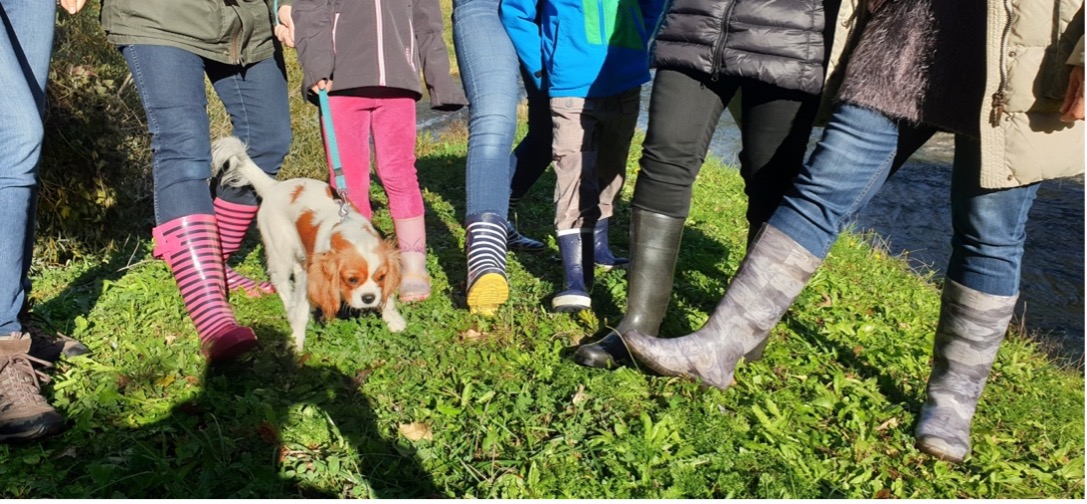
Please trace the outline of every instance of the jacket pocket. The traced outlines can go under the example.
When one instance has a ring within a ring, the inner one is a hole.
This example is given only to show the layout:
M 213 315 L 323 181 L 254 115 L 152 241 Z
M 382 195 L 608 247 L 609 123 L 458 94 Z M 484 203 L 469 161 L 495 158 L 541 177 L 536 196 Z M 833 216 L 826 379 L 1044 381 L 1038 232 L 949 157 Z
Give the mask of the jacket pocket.
M 1053 34 L 1050 45 L 1046 50 L 1042 66 L 1040 70 L 1039 80 L 1041 85 L 1039 89 L 1043 97 L 1055 100 L 1063 100 L 1068 82 L 1071 68 L 1067 63 L 1069 57 L 1075 49 L 1079 39 L 1083 34 L 1083 26 L 1084 20 L 1082 3 L 1066 0 L 1052 0 L 1054 4 L 1054 10 L 1052 18 L 1057 26 L 1049 28 Z
M 116 7 L 121 14 L 121 23 L 125 28 L 117 32 L 132 35 L 142 35 L 160 38 L 164 34 L 169 38 L 189 39 L 210 44 L 222 43 L 228 40 L 230 24 L 226 22 L 227 15 L 221 2 L 187 2 L 177 1 L 149 2 L 145 0 L 112 0 L 118 3 Z M 233 20 L 237 21 L 237 17 L 230 13 Z

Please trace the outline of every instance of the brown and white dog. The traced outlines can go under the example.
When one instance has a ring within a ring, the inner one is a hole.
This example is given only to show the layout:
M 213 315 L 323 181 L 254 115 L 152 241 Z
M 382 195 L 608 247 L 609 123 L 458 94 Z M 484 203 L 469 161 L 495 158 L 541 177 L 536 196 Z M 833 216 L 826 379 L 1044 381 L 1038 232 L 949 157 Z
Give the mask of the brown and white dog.
M 220 174 L 225 185 L 238 186 L 251 185 L 263 200 L 257 215 L 257 222 L 265 249 L 270 280 L 283 301 L 298 351 L 302 350 L 312 306 L 319 307 L 326 318 L 334 318 L 343 302 L 355 309 L 381 309 L 382 317 L 390 332 L 405 330 L 406 322 L 397 310 L 395 297 L 400 284 L 400 262 L 397 247 L 381 237 L 369 221 L 349 204 L 336 199 L 329 184 L 315 179 L 301 178 L 279 181 L 269 176 L 250 159 L 241 140 L 232 136 L 219 139 L 213 145 L 213 173 Z

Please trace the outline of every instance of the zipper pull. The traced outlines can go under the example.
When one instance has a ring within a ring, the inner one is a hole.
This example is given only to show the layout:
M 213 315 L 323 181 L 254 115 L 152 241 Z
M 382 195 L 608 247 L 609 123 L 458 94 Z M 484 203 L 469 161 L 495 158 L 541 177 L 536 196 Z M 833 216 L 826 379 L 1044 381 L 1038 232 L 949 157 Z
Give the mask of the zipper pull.
M 1005 113 L 1005 96 L 1003 92 L 997 92 L 993 94 L 992 101 L 992 109 L 990 117 L 990 124 L 995 127 L 999 126 L 1000 120 Z

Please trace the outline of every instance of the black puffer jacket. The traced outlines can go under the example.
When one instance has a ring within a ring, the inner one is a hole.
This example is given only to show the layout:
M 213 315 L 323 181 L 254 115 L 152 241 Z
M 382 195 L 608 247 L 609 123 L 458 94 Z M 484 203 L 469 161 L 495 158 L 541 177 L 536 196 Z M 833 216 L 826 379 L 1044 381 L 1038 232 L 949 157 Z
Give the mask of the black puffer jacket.
M 785 88 L 816 94 L 821 92 L 824 79 L 825 61 L 833 37 L 834 21 L 841 0 L 674 0 L 665 14 L 654 45 L 652 63 L 657 68 L 700 72 L 714 77 L 731 76 L 747 77 Z

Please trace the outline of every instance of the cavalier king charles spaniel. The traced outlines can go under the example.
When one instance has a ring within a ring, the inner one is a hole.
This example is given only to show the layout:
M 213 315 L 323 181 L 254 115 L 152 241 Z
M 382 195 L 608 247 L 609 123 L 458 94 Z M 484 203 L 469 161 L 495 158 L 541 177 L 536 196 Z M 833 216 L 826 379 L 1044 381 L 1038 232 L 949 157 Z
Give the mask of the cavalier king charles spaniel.
M 263 201 L 257 215 L 257 223 L 263 240 L 270 280 L 283 301 L 298 353 L 302 350 L 312 307 L 319 307 L 325 318 L 335 318 L 343 302 L 355 309 L 381 309 L 382 318 L 391 332 L 399 332 L 406 328 L 406 322 L 396 308 L 395 297 L 400 283 L 400 264 L 397 247 L 380 236 L 371 223 L 349 203 L 338 198 L 328 183 L 303 177 L 279 182 L 265 173 L 247 156 L 245 143 L 232 136 L 219 139 L 213 144 L 213 173 L 220 175 L 224 184 L 231 186 L 252 186 Z

